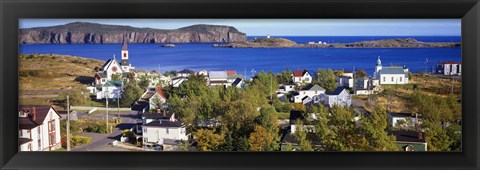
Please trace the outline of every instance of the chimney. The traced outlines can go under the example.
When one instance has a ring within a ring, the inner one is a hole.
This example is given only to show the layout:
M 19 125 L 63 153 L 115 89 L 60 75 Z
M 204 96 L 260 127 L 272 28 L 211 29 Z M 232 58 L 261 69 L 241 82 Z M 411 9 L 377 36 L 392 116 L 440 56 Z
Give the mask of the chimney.
M 416 127 L 416 131 L 418 134 L 418 139 L 423 139 L 423 135 L 421 129 L 420 130 L 420 126 L 417 122 L 415 125 Z
M 157 113 L 161 113 L 161 110 L 159 109 L 157 109 Z
M 36 119 L 36 111 L 35 107 L 32 107 L 31 112 L 32 116 L 32 120 L 35 121 Z

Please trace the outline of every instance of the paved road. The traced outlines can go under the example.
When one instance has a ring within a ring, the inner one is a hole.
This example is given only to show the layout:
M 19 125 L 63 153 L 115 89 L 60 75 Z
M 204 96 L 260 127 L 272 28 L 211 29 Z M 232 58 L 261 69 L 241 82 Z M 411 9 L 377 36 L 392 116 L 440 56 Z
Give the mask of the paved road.
M 115 140 L 119 140 L 122 132 L 125 129 L 129 129 L 133 127 L 136 123 L 136 121 L 141 117 L 139 117 L 137 112 L 135 111 L 131 111 L 133 112 L 122 113 L 120 116 L 122 120 L 122 123 L 118 125 L 114 128 L 112 133 L 108 134 L 84 134 L 87 136 L 91 136 L 93 140 L 89 144 L 77 147 L 71 150 L 75 151 L 122 151 L 122 150 L 111 146 L 110 144 Z M 113 114 L 108 116 L 116 116 L 116 114 Z

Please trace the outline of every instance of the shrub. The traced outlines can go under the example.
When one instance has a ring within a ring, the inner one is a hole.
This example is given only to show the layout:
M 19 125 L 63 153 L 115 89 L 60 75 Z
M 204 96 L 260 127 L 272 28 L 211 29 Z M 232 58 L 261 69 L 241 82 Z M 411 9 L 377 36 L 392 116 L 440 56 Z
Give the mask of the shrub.
M 70 140 L 72 146 L 77 146 L 83 144 L 87 144 L 91 142 L 91 137 L 77 136 L 72 136 Z

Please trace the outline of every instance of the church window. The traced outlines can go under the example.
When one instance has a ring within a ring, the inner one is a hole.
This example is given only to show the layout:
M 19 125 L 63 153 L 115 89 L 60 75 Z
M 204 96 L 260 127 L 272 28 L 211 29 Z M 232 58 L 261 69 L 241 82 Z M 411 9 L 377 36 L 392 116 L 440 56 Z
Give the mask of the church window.
M 402 82 L 402 77 L 398 78 L 400 79 L 400 82 Z
M 383 77 L 383 82 L 387 81 L 386 80 L 386 77 Z
M 394 81 L 394 77 L 392 75 L 391 79 L 392 83 Z
M 123 57 L 126 58 L 127 57 L 127 53 L 123 53 Z

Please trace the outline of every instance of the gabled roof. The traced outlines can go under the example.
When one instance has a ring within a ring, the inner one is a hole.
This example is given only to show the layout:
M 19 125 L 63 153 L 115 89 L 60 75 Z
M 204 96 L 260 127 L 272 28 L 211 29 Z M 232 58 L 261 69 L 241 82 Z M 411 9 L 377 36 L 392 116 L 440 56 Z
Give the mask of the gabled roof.
M 390 67 L 383 67 L 380 71 L 381 74 L 405 74 L 404 68 L 403 67 L 399 67 L 394 66 Z
M 228 76 L 229 75 L 236 75 L 237 74 L 235 70 L 226 70 Z
M 102 65 L 101 69 L 102 67 L 102 70 L 108 66 L 112 61 L 114 59 L 109 59 Z
M 180 79 L 189 79 L 186 77 L 181 76 L 173 78 L 172 77 L 172 81 Z
M 156 89 L 156 93 L 160 95 L 162 98 L 166 99 L 165 95 L 163 91 L 162 87 L 157 87 Z
M 210 71 L 209 74 L 209 78 L 212 79 L 227 79 L 228 77 L 228 75 L 226 71 Z
M 423 133 L 422 138 L 423 139 L 419 139 L 419 132 L 415 131 L 387 131 L 388 133 L 388 135 L 393 135 L 396 137 L 396 141 L 399 142 L 411 142 L 426 143 L 425 139 L 425 135 Z
M 170 119 L 174 113 L 172 112 L 165 112 L 165 116 L 163 112 L 159 113 L 155 112 L 146 112 L 144 113 L 143 113 L 141 117 L 147 119 L 152 119 L 156 120 L 163 119 Z
M 123 85 L 123 82 L 120 80 L 113 80 L 111 81 L 107 81 L 104 85 L 103 83 L 102 87 L 111 87 L 113 86 L 118 87 Z
M 163 127 L 168 128 L 183 127 L 183 124 L 181 122 L 177 121 L 171 122 L 173 121 L 153 121 L 149 123 L 148 123 L 142 126 L 147 127 Z
M 97 72 L 96 74 L 101 78 L 107 78 L 107 75 L 105 73 L 101 72 Z
M 327 94 L 329 95 L 339 95 L 342 91 L 346 90 L 345 87 L 338 87 L 335 89 L 336 90 L 330 93 Z
M 232 84 L 232 86 L 236 86 L 244 79 L 238 78 L 236 78 Z
M 325 91 L 325 89 L 316 84 L 311 84 L 309 85 L 302 90 L 315 91 Z
M 293 74 L 294 77 L 302 77 L 309 71 L 305 70 L 295 70 Z
M 22 111 L 29 114 L 28 115 L 27 117 L 19 117 L 19 125 L 20 129 L 31 129 L 39 125 L 43 124 L 43 123 L 47 116 L 50 109 L 54 109 L 52 110 L 60 117 L 61 117 L 59 113 L 52 107 L 47 105 L 19 105 L 19 111 Z M 33 120 L 32 115 L 32 111 L 34 107 L 35 109 L 35 120 Z
M 194 71 L 193 71 L 189 69 L 184 69 L 180 71 L 177 73 L 186 74 L 194 74 Z

